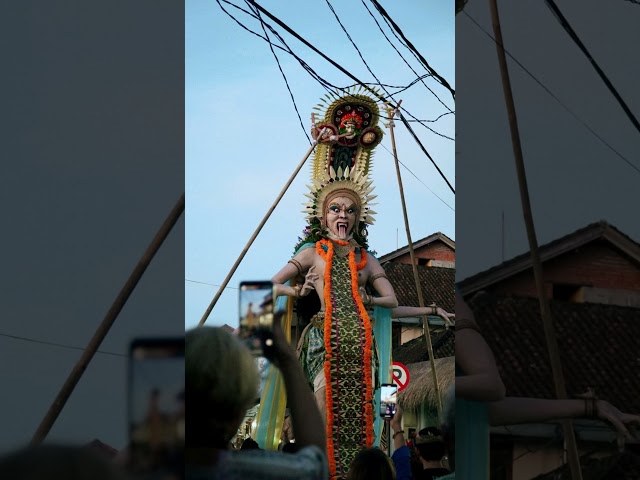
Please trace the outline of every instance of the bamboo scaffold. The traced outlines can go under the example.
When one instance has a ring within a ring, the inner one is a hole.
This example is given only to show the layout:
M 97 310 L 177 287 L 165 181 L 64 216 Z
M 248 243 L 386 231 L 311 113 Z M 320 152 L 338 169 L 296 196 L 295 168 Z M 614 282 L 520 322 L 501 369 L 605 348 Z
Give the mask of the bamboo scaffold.
M 518 127 L 517 118 L 503 42 L 497 3 L 497 0 L 489 0 L 504 95 L 508 113 L 511 136 L 524 220 L 526 227 L 536 287 L 544 330 L 552 371 L 555 390 L 558 399 L 567 399 L 567 394 L 555 332 L 548 300 L 545 293 L 542 268 L 529 196 L 525 168 Z M 562 422 L 571 474 L 574 480 L 582 480 L 582 476 L 573 424 L 571 420 L 567 419 Z
M 138 283 L 165 240 L 184 211 L 185 207 L 185 196 L 183 192 L 138 262 L 87 345 L 78 361 L 75 365 L 38 427 L 31 440 L 31 444 L 35 445 L 41 443 L 47 436 L 87 367 Z
M 394 129 L 394 118 L 399 112 L 400 105 L 402 102 L 401 100 L 396 107 L 388 107 L 389 119 L 389 128 L 393 154 L 400 195 L 403 214 L 412 267 L 412 270 L 420 309 L 425 306 L 416 263 L 413 245 L 411 237 L 405 198 L 395 140 Z M 442 399 L 438 381 L 429 324 L 427 315 L 422 316 L 423 329 L 426 341 L 431 369 L 433 378 L 433 382 L 437 403 L 438 416 L 442 418 Z

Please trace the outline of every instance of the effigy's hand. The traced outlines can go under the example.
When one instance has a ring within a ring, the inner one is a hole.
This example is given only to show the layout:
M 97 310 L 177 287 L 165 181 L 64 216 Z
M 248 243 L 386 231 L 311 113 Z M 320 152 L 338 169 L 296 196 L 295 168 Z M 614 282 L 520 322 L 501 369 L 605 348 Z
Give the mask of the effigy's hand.
M 618 445 L 623 448 L 625 440 L 633 440 L 633 436 L 627 428 L 633 425 L 640 426 L 640 415 L 634 415 L 621 412 L 620 410 L 608 402 L 603 400 L 598 400 L 596 403 L 597 413 L 598 417 L 609 422 L 615 427 L 618 432 Z
M 452 324 L 451 320 L 456 318 L 454 313 L 450 313 L 441 308 L 436 306 L 436 315 L 440 317 L 444 320 L 446 325 Z
M 372 303 L 372 296 L 367 293 L 365 287 L 359 287 L 359 293 L 363 303 L 366 306 L 370 306 Z
M 316 265 L 310 267 L 305 277 L 305 281 L 301 288 L 299 292 L 299 296 L 302 297 L 307 296 L 311 291 L 315 290 L 315 282 L 319 279 L 319 275 L 312 272 Z

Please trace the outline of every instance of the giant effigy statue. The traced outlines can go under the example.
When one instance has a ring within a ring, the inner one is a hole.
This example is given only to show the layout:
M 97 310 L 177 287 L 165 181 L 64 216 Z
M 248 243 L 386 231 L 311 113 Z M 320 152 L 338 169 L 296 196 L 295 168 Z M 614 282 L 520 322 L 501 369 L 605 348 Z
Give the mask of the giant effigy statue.
M 390 331 L 389 310 L 398 306 L 394 291 L 377 259 L 367 251 L 367 227 L 374 222 L 371 200 L 375 197 L 369 176 L 372 150 L 382 140 L 382 130 L 378 127 L 379 107 L 369 96 L 354 94 L 328 99 L 323 107 L 324 116 L 319 124 L 311 127 L 317 146 L 312 169 L 312 183 L 305 208 L 308 225 L 303 239 L 295 255 L 273 278 L 277 295 L 295 298 L 317 295 L 321 308 L 302 333 L 298 348 L 301 363 L 326 421 L 328 453 L 332 478 L 345 478 L 352 460 L 361 448 L 374 446 L 376 436 L 375 393 L 388 367 L 390 352 L 385 353 L 386 360 L 381 368 L 374 327 L 375 320 L 368 310 L 374 307 L 387 310 L 386 320 L 377 327 L 387 331 L 385 343 L 389 343 Z M 368 285 L 377 294 L 369 296 L 364 289 Z

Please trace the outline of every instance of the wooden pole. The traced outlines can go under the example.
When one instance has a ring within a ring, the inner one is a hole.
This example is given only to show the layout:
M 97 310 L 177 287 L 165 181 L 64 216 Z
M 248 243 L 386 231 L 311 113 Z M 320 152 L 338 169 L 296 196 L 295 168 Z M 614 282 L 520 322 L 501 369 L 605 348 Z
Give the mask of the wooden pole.
M 185 197 L 184 192 L 175 205 L 137 264 L 92 337 L 87 346 L 54 400 L 31 440 L 32 445 L 39 444 L 45 439 L 94 355 L 147 268 L 177 221 L 184 211 L 185 205 Z
M 493 26 L 505 100 L 508 113 L 513 147 L 524 219 L 530 248 L 535 281 L 548 351 L 553 375 L 553 380 L 557 398 L 566 399 L 567 395 L 554 327 L 548 300 L 545 293 L 542 268 L 538 248 L 528 190 L 527 182 L 515 108 L 503 44 L 497 4 L 497 0 L 489 0 L 491 10 Z M 582 476 L 575 436 L 571 420 L 563 420 L 563 426 L 564 434 L 571 473 L 574 480 L 582 480 Z
M 393 156 L 394 156 L 397 177 L 403 213 L 406 232 L 411 261 L 413 274 L 417 292 L 419 304 L 420 308 L 425 307 L 417 269 L 411 236 L 400 170 L 394 134 L 394 117 L 399 111 L 399 107 L 402 102 L 401 100 L 395 108 L 389 108 L 389 114 L 390 120 L 389 125 Z M 428 320 L 427 316 L 423 314 L 422 319 L 432 373 L 437 402 L 438 416 L 442 417 L 442 401 L 437 376 Z
M 268 219 L 278 204 L 304 164 L 313 151 L 318 142 L 314 141 L 292 174 L 274 202 L 260 223 L 247 243 L 226 277 L 220 286 L 218 291 L 200 320 L 198 326 L 203 326 L 209 315 L 235 272 L 252 244 L 255 240 Z M 323 136 L 321 131 L 318 138 Z

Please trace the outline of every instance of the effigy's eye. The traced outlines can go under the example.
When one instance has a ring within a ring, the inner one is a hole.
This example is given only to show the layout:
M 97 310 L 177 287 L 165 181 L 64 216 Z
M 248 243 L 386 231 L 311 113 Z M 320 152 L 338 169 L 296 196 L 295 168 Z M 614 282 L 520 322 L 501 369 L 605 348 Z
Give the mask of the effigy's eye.
M 355 208 L 351 208 L 346 211 L 350 214 L 354 214 L 356 213 L 356 209 Z
M 333 205 L 329 207 L 329 211 L 333 212 L 334 213 L 338 213 L 340 210 L 338 206 L 334 205 Z

